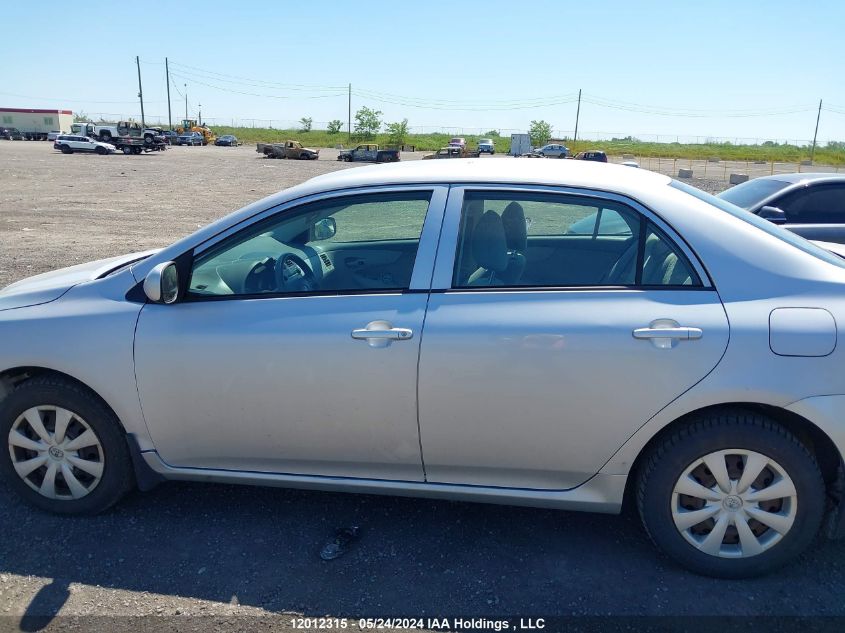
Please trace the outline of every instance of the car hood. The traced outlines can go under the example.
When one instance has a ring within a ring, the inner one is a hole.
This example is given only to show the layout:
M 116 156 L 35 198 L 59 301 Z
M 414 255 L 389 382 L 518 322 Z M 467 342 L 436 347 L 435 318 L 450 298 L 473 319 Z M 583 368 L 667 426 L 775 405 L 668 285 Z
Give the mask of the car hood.
M 90 262 L 56 270 L 24 279 L 7 286 L 0 291 L 0 311 L 31 306 L 55 301 L 75 285 L 96 279 L 113 270 L 145 258 L 159 251 L 150 250 Z

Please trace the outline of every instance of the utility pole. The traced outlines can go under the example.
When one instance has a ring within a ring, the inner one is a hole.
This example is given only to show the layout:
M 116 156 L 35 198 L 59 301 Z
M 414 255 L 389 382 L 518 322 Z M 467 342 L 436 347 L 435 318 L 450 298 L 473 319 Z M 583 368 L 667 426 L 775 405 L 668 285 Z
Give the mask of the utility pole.
M 820 114 L 822 109 L 822 100 L 820 99 L 814 135 L 811 153 L 811 164 L 813 163 L 817 140 L 818 127 L 819 127 Z
M 138 95 L 140 100 L 141 114 L 141 122 L 142 128 L 145 128 L 144 106 L 142 88 L 140 67 L 139 56 L 136 56 L 136 62 L 138 74 L 139 91 Z
M 574 134 L 573 141 L 577 140 L 577 136 L 579 121 L 580 113 L 581 93 L 581 89 L 579 89 L 576 116 L 575 129 Z
M 169 68 L 167 56 L 165 60 L 166 70 L 167 93 L 168 105 L 168 115 L 169 127 L 172 132 L 173 129 L 172 123 L 171 106 L 170 87 Z
M 349 83 L 348 90 L 348 141 L 351 145 L 351 98 L 352 94 L 351 89 L 351 83 Z
M 198 103 L 198 122 L 201 127 L 202 125 L 201 107 L 201 103 Z
M 188 117 L 188 98 L 187 89 L 187 85 L 185 82 L 184 86 L 185 90 L 185 118 L 187 121 Z

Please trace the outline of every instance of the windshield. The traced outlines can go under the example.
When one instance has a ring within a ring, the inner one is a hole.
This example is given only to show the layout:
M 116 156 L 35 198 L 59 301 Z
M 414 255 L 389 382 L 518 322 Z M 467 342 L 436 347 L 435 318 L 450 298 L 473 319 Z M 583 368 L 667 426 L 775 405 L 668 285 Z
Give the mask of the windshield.
M 725 200 L 707 193 L 695 187 L 672 179 L 670 186 L 680 190 L 714 207 L 750 224 L 795 247 L 826 262 L 845 269 L 845 260 L 799 236 Z
M 749 209 L 753 207 L 758 203 L 790 185 L 790 183 L 774 179 L 768 179 L 758 178 L 735 186 L 720 193 L 718 197 L 744 209 Z

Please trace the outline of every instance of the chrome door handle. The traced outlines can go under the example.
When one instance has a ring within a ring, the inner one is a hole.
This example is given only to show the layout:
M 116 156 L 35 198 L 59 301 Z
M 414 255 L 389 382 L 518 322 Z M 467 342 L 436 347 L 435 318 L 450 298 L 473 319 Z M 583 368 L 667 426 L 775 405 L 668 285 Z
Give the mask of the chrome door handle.
M 648 327 L 634 329 L 632 333 L 635 339 L 646 340 L 650 340 L 654 346 L 660 349 L 670 349 L 676 346 L 680 340 L 694 340 L 701 339 L 703 335 L 701 328 L 681 326 L 675 321 L 671 319 L 658 319 L 651 322 Z
M 393 340 L 410 340 L 413 336 L 413 330 L 406 328 L 394 328 L 390 322 L 384 321 L 371 321 L 365 328 L 352 330 L 351 334 L 352 338 L 358 340 L 366 340 L 369 346 L 379 348 L 389 346 Z
M 681 327 L 657 328 L 638 328 L 633 331 L 634 338 L 641 339 L 670 338 L 684 340 L 689 340 L 700 339 L 703 333 L 701 329 L 693 327 Z

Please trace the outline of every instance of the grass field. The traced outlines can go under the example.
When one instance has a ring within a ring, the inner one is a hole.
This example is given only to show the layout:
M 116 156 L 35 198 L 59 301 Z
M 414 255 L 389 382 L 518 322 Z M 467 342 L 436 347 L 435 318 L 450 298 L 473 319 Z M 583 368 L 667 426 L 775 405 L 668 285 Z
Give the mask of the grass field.
M 580 140 L 567 142 L 567 146 L 574 152 L 590 149 L 602 149 L 612 155 L 632 154 L 637 157 L 696 159 L 708 159 L 789 162 L 796 162 L 810 158 L 810 148 L 791 145 L 750 145 L 657 143 L 637 141 L 602 141 Z M 214 130 L 217 135 L 233 134 L 245 143 L 266 142 L 276 142 L 291 139 L 298 140 L 307 146 L 319 148 L 327 147 L 356 145 L 357 141 L 350 142 L 346 133 L 331 134 L 322 130 L 303 132 L 292 130 L 214 126 Z M 433 151 L 446 145 L 452 136 L 447 134 L 409 134 L 405 140 L 405 145 L 414 145 L 418 150 Z M 820 164 L 845 165 L 845 150 L 816 147 L 815 162 Z M 493 137 L 497 152 L 507 153 L 511 141 L 508 137 Z M 373 142 L 388 146 L 388 134 L 379 134 Z M 479 136 L 467 136 L 467 141 L 472 148 L 477 142 Z

